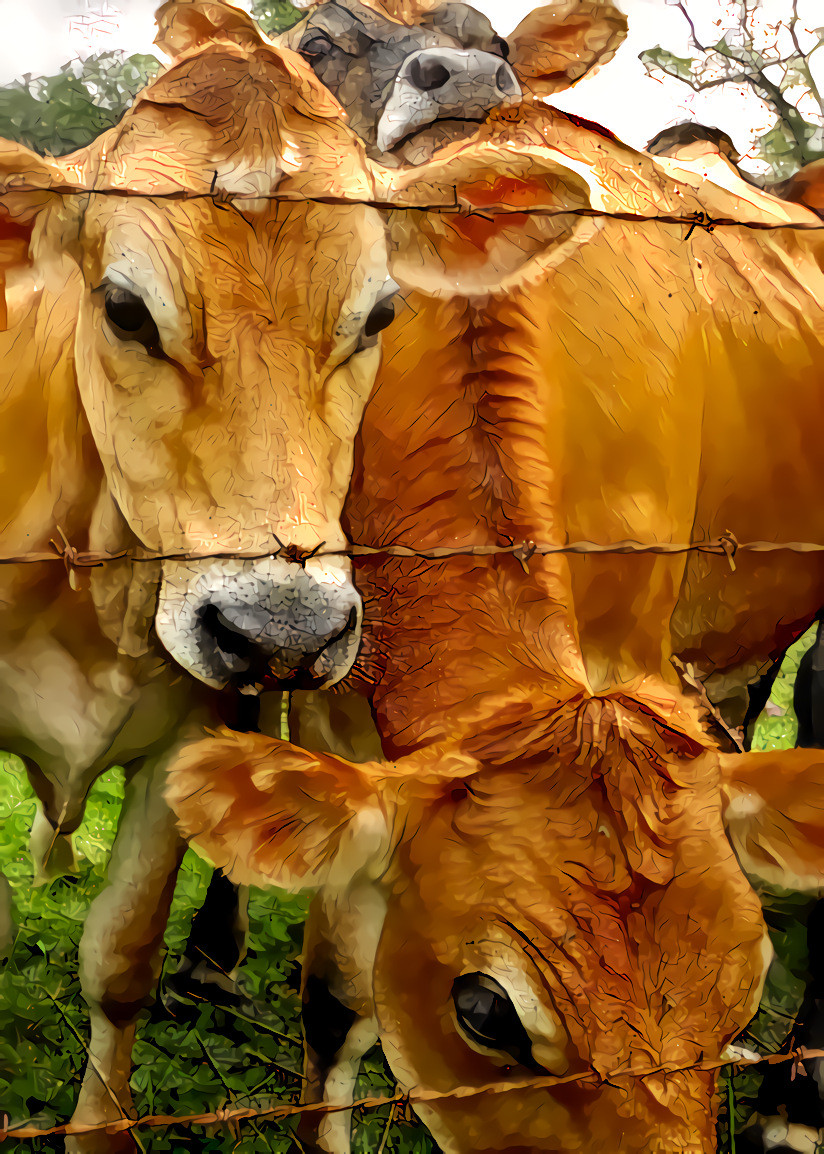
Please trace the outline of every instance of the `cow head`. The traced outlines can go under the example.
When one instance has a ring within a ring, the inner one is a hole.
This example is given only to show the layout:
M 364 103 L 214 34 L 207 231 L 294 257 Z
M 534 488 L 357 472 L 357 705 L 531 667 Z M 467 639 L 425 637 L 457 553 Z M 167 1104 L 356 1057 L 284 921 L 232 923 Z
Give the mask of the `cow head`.
M 479 1151 L 599 1151 L 714 1153 L 715 1081 L 728 1044 L 755 1013 L 770 951 L 759 902 L 744 873 L 763 883 L 820 892 L 824 879 L 821 851 L 824 767 L 820 752 L 720 757 L 696 739 L 651 719 L 628 700 L 601 698 L 570 704 L 551 722 L 551 754 L 530 749 L 527 757 L 455 748 L 425 750 L 395 765 L 354 765 L 251 735 L 226 736 L 189 749 L 171 775 L 169 793 L 184 830 L 237 879 L 297 888 L 372 878 L 386 891 L 387 911 L 375 962 L 374 998 L 384 1048 L 394 1073 L 446 1154 Z
M 539 96 L 568 87 L 597 64 L 610 59 L 626 34 L 626 19 L 611 4 L 586 0 L 562 0 L 531 13 L 507 39 L 498 36 L 485 16 L 461 2 L 432 3 L 427 0 L 397 3 L 392 0 L 324 0 L 299 23 L 276 39 L 277 43 L 299 52 L 345 109 L 350 125 L 366 144 L 369 154 L 387 163 L 421 163 L 439 146 L 471 135 L 492 108 L 518 101 L 524 91 Z M 173 0 L 160 10 L 158 44 L 172 55 L 193 36 L 203 40 L 217 22 L 227 23 L 216 0 Z M 247 17 L 238 12 L 230 18 L 232 35 L 240 41 L 249 37 Z
M 188 51 L 141 95 L 119 126 L 82 153 L 51 161 L 9 144 L 0 151 L 3 244 L 0 254 L 13 312 L 16 282 L 27 268 L 33 284 L 62 270 L 58 306 L 76 317 L 74 349 L 66 349 L 110 493 L 138 543 L 158 554 L 216 554 L 199 560 L 164 560 L 155 621 L 160 640 L 183 667 L 213 687 L 232 681 L 330 683 L 345 673 L 357 649 L 360 603 L 351 582 L 339 517 L 349 479 L 353 441 L 377 366 L 377 334 L 392 316 L 385 233 L 379 213 L 363 204 L 320 203 L 305 197 L 369 199 L 371 188 L 361 146 L 343 125 L 339 106 L 300 58 L 265 44 L 248 20 L 248 41 L 240 44 L 233 28 Z M 245 198 L 228 203 L 221 193 Z M 271 200 L 275 192 L 296 200 Z

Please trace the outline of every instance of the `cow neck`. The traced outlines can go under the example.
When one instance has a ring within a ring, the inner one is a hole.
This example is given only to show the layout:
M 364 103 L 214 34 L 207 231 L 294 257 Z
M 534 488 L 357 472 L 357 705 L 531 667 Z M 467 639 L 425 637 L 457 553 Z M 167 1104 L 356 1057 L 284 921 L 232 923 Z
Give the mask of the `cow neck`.
M 558 541 L 556 479 L 549 460 L 553 401 L 547 381 L 536 370 L 536 330 L 515 296 L 476 306 L 463 301 L 410 300 L 413 317 L 398 326 L 384 349 L 384 364 L 362 428 L 355 476 L 347 512 L 351 539 L 371 545 L 402 545 L 418 549 L 512 544 L 525 540 Z M 357 561 L 359 584 L 364 591 L 367 629 L 358 671 L 371 685 L 387 746 L 399 753 L 465 726 L 468 732 L 507 701 L 515 703 L 531 688 L 548 693 L 548 678 L 579 686 L 585 682 L 572 616 L 567 562 L 561 557 L 535 557 L 526 572 L 514 557 L 461 556 L 441 560 L 382 557 Z
M 50 540 L 59 538 L 61 529 L 76 548 L 88 548 L 88 525 L 104 484 L 104 477 L 78 393 L 74 344 L 76 316 L 66 302 L 76 300 L 68 274 L 52 288 L 48 282 L 16 328 L 0 334 L 0 350 L 14 365 L 7 381 L 3 404 L 5 417 L 0 434 L 0 453 L 5 473 L 0 501 L 5 550 L 12 553 L 48 549 Z

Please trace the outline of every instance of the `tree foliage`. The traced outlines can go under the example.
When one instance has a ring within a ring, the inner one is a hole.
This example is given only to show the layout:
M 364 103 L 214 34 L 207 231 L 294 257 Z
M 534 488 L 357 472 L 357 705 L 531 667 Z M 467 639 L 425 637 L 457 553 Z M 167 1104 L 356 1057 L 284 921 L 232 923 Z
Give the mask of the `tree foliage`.
M 700 92 L 726 85 L 751 89 L 773 114 L 774 124 L 757 140 L 757 155 L 769 165 L 775 178 L 784 178 L 801 166 L 824 156 L 824 99 L 816 82 L 814 57 L 824 41 L 824 27 L 814 27 L 799 16 L 799 0 L 787 0 L 782 18 L 771 21 L 762 0 L 728 0 L 728 17 L 723 35 L 712 43 L 700 36 L 685 0 L 667 0 L 683 14 L 688 28 L 692 55 L 681 57 L 659 46 L 640 54 L 648 70 L 672 76 Z
M 30 74 L 0 89 L 0 137 L 19 142 L 39 152 L 61 155 L 86 145 L 103 132 L 117 123 L 134 97 L 162 66 L 154 56 L 138 54 L 129 55 L 121 51 L 105 51 L 66 65 L 55 75 L 35 77 Z M 253 13 L 266 34 L 275 34 L 291 26 L 302 14 L 287 0 L 254 0 Z

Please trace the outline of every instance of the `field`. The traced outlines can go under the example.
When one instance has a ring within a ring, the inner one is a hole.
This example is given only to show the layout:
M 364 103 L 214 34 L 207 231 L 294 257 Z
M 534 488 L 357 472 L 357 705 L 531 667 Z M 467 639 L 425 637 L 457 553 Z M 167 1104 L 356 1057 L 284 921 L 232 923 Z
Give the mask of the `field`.
M 35 804 L 20 762 L 5 754 L 0 761 L 0 868 L 13 886 L 16 926 L 10 957 L 0 972 L 0 1109 L 12 1125 L 29 1120 L 44 1128 L 69 1118 L 84 1066 L 87 1023 L 77 975 L 77 952 L 85 911 L 104 883 L 108 854 L 115 832 L 123 788 L 122 772 L 113 770 L 96 783 L 76 843 L 81 865 L 80 876 L 35 889 L 26 844 Z M 193 1010 L 191 1019 L 181 1023 L 157 1007 L 139 1029 L 132 1083 L 138 1114 L 209 1112 L 227 1106 L 265 1105 L 274 1098 L 297 1098 L 300 1080 L 300 1034 L 296 982 L 305 901 L 272 891 L 255 890 L 250 901 L 251 940 L 242 978 L 247 993 L 265 1008 L 265 1017 L 255 1023 L 208 1007 Z M 287 1126 L 263 1120 L 231 1132 L 227 1126 L 191 1129 L 180 1127 L 139 1131 L 139 1141 L 145 1151 L 298 1151 Z M 763 1012 L 752 1031 L 766 1047 L 803 991 L 803 928 L 778 918 L 772 933 L 780 962 L 774 968 L 770 1010 Z M 435 1149 L 424 1130 L 413 1123 L 393 1121 L 387 1107 L 356 1114 L 355 1150 L 371 1154 L 424 1154 Z M 796 736 L 791 693 L 797 663 L 809 636 L 791 649 L 758 727 L 756 743 L 759 748 L 791 747 Z M 210 870 L 191 850 L 184 859 L 166 939 L 165 968 L 174 970 L 194 912 L 204 895 Z M 734 1133 L 749 1108 L 756 1075 L 737 1076 L 725 1097 L 735 1107 L 732 1142 L 728 1118 L 722 1118 L 720 1150 L 734 1149 Z M 358 1094 L 392 1094 L 395 1087 L 379 1056 L 370 1057 Z M 8 1139 L 2 1151 L 62 1150 L 62 1138 L 49 1138 L 30 1143 Z

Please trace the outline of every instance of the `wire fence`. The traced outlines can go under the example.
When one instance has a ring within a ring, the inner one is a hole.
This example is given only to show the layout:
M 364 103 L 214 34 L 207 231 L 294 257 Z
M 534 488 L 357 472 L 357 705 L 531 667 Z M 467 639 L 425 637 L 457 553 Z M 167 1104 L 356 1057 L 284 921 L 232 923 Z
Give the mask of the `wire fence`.
M 784 552 L 811 554 L 824 552 L 824 543 L 800 541 L 740 541 L 729 531 L 715 538 L 685 542 L 623 540 L 609 543 L 584 540 L 562 543 L 541 543 L 530 541 L 500 545 L 483 544 L 419 548 L 394 544 L 373 546 L 353 542 L 327 549 L 324 541 L 312 549 L 306 550 L 284 544 L 273 534 L 274 548 L 263 552 L 221 551 L 190 551 L 160 552 L 147 549 L 126 549 L 114 552 L 76 549 L 59 526 L 56 530 L 57 537 L 50 540 L 51 549 L 0 555 L 0 565 L 62 562 L 68 570 L 100 567 L 118 561 L 141 563 L 172 561 L 235 560 L 258 561 L 281 557 L 302 564 L 313 558 L 330 556 L 416 558 L 435 561 L 457 557 L 479 557 L 512 556 L 527 571 L 532 557 L 559 555 L 614 555 L 649 554 L 667 556 L 697 553 L 725 556 L 734 571 L 736 555 L 744 553 L 765 554 Z
M 418 1104 L 554 1088 L 571 1084 L 602 1086 L 659 1076 L 668 1076 L 697 1072 L 712 1073 L 725 1068 L 745 1069 L 756 1066 L 824 1059 L 824 1050 L 801 1047 L 786 1052 L 705 1060 L 688 1064 L 666 1064 L 639 1069 L 618 1070 L 603 1074 L 593 1069 L 562 1075 L 547 1075 L 508 1081 L 498 1080 L 474 1086 L 462 1085 L 446 1091 L 417 1089 L 392 1095 L 362 1097 L 347 1103 L 316 1102 L 304 1103 L 277 1101 L 260 1107 L 228 1108 L 206 1113 L 146 1115 L 138 1118 L 124 1117 L 117 1121 L 94 1124 L 66 1124 L 45 1128 L 23 1125 L 10 1127 L 7 1116 L 0 1127 L 0 1142 L 8 1138 L 29 1139 L 108 1132 L 112 1133 L 143 1128 L 162 1128 L 172 1126 L 228 1125 L 261 1119 L 278 1121 L 303 1115 L 326 1115 L 357 1109 L 364 1110 L 390 1106 L 413 1107 Z
M 518 205 L 500 201 L 481 207 L 468 202 L 455 184 L 438 199 L 417 200 L 389 192 L 383 197 L 313 195 L 297 191 L 293 192 L 249 193 L 227 192 L 215 189 L 216 173 L 209 190 L 178 187 L 147 192 L 126 188 L 101 188 L 83 185 L 28 184 L 21 182 L 0 183 L 0 196 L 23 193 L 50 193 L 63 196 L 89 195 L 168 201 L 207 200 L 224 204 L 267 201 L 332 205 L 360 205 L 388 212 L 401 211 L 453 213 L 484 217 L 509 214 L 549 217 L 569 217 L 613 219 L 631 223 L 659 223 L 687 227 L 686 241 L 696 228 L 711 232 L 718 228 L 746 228 L 755 231 L 789 231 L 810 232 L 824 231 L 824 221 L 819 219 L 806 221 L 770 221 L 713 215 L 701 209 L 687 213 L 615 211 L 589 207 L 557 207 Z M 775 205 L 805 206 L 775 197 Z M 805 209 L 812 216 L 817 216 L 813 209 Z

